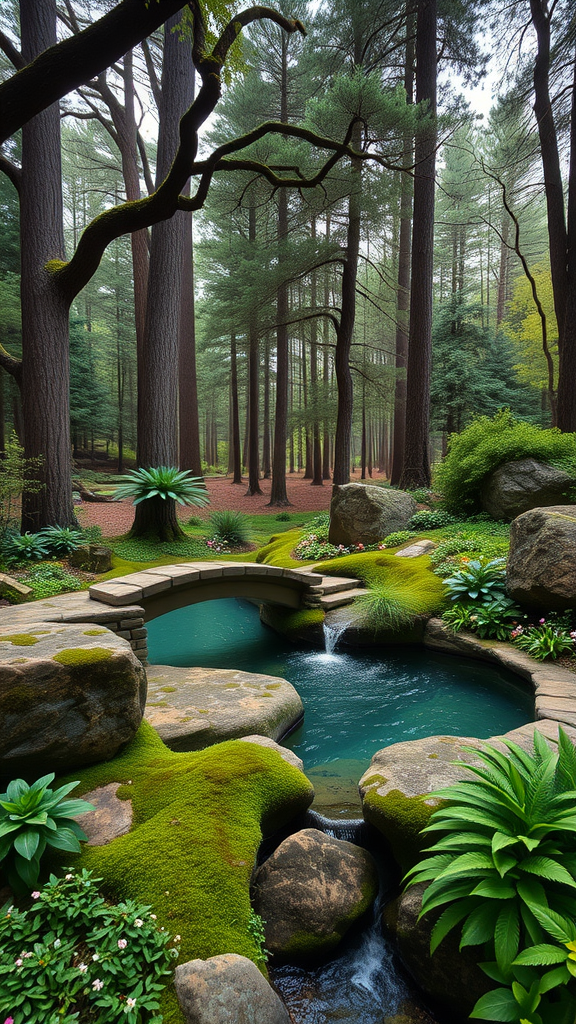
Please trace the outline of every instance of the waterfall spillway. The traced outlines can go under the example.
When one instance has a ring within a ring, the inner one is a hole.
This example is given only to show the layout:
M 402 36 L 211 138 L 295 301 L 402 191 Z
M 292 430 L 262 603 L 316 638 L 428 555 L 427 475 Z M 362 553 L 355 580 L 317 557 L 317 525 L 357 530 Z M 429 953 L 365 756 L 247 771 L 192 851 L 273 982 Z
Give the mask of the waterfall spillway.
M 325 649 L 326 654 L 334 654 L 338 643 L 340 639 L 347 627 L 348 623 L 338 623 L 334 625 L 324 622 L 323 629 L 324 633 Z

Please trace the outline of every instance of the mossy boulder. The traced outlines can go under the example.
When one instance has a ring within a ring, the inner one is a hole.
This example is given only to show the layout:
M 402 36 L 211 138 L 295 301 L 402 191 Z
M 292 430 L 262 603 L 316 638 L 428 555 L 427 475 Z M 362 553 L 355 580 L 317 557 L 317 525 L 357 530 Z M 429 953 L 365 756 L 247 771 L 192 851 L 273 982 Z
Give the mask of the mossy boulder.
M 525 458 L 507 462 L 499 466 L 482 484 L 481 498 L 482 508 L 497 520 L 512 520 L 530 509 L 558 505 L 576 482 L 573 476 L 563 470 L 531 458 Z
M 576 505 L 561 505 L 545 508 L 535 508 L 521 515 L 512 522 L 510 537 L 510 546 L 506 570 L 506 587 L 511 596 L 521 604 L 537 609 L 564 610 L 576 607 Z
M 416 511 L 416 504 L 412 496 L 406 492 L 390 488 L 385 488 L 369 485 L 351 483 L 334 487 L 330 507 L 330 517 L 329 540 L 332 544 L 348 546 L 360 543 L 367 544 L 377 543 L 390 533 L 406 529 L 409 521 Z
M 290 1024 L 290 1018 L 283 1003 L 252 961 L 236 954 L 225 954 L 204 960 L 194 960 L 178 966 L 175 975 L 175 985 L 178 998 L 186 1020 L 190 1024 L 228 1024 L 232 1021 L 245 1021 L 251 1024 Z
M 83 626 L 46 623 L 27 624 L 25 633 L 6 628 L 0 629 L 0 776 L 4 778 L 20 775 L 30 778 L 52 771 L 61 772 L 111 758 L 133 737 L 141 723 L 146 696 L 146 676 L 143 668 L 126 641 L 107 630 L 99 631 L 98 638 L 87 635 Z
M 294 610 L 271 604 L 261 604 L 260 609 L 260 618 L 262 622 L 293 642 L 305 642 L 317 647 L 324 648 L 324 633 L 323 629 L 324 613 L 322 609 L 306 609 Z
M 335 947 L 354 922 L 369 908 L 377 893 L 378 883 L 376 867 L 370 855 L 364 849 L 309 828 L 296 833 L 284 840 L 267 861 L 259 868 L 254 880 L 253 892 L 254 906 L 265 922 L 266 947 L 276 955 L 298 958 L 327 952 Z
M 101 846 L 84 846 L 81 855 L 62 854 L 61 862 L 92 870 L 112 899 L 134 899 L 152 907 L 161 925 L 180 937 L 180 963 L 232 952 L 256 961 L 259 949 L 248 929 L 251 910 L 249 885 L 262 838 L 285 826 L 309 807 L 314 791 L 304 774 L 283 759 L 280 752 L 253 742 L 229 741 L 198 752 L 176 753 L 168 749 L 146 721 L 134 739 L 114 760 L 82 770 L 68 778 L 79 779 L 78 795 L 115 783 L 117 798 L 131 801 L 133 817 L 130 831 Z M 161 1009 L 166 1024 L 183 1024 L 173 985 L 163 993 Z
M 178 751 L 198 750 L 218 742 L 251 734 L 259 734 L 277 741 L 293 729 L 302 718 L 304 713 L 301 699 L 294 687 L 287 681 L 278 677 L 229 669 L 189 668 L 153 665 L 148 668 L 148 699 L 145 716 L 170 749 Z

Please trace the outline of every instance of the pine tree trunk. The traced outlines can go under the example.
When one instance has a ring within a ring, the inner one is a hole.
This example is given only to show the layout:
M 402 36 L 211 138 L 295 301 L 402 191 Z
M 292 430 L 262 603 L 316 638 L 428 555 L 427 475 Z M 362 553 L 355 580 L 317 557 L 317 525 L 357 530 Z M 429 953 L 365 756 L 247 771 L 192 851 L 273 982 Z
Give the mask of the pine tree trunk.
M 170 219 L 156 224 L 152 227 L 144 341 L 139 379 L 138 410 L 138 462 L 142 467 L 177 466 L 178 412 L 178 375 L 182 269 L 185 215 L 179 212 Z M 178 32 L 172 31 L 179 22 L 179 15 L 167 20 L 165 27 L 162 86 L 156 179 L 157 185 L 162 181 L 171 165 L 179 143 L 179 120 L 190 101 L 191 75 L 190 43 L 180 39 Z M 184 535 L 177 522 L 174 499 L 167 499 L 159 504 L 149 499 L 137 505 L 131 536 L 136 537 L 153 534 L 153 512 L 163 515 L 158 521 L 158 536 L 171 530 L 175 537 Z
M 322 455 L 320 439 L 319 399 L 318 376 L 318 355 L 317 334 L 318 322 L 314 317 L 311 321 L 310 354 L 310 385 L 313 416 L 312 421 L 312 486 L 323 486 L 322 471 Z M 314 268 L 311 275 L 311 287 L 310 300 L 312 312 L 315 312 L 317 304 L 317 273 Z M 316 219 L 312 217 L 312 237 L 316 239 Z
M 435 124 L 437 76 L 436 35 L 437 18 L 436 0 L 420 0 L 417 13 L 416 58 L 416 102 L 426 104 L 429 112 L 417 128 L 415 146 L 414 202 L 409 343 L 407 385 L 405 463 L 400 483 L 402 487 L 430 486 L 429 435 L 432 311 L 435 175 L 435 153 L 437 133 Z
M 258 332 L 255 309 L 250 310 L 249 332 L 249 425 L 248 448 L 248 484 L 247 497 L 262 493 L 259 482 L 259 367 L 260 357 Z M 249 241 L 254 247 L 256 244 L 256 207 L 252 204 L 249 209 Z
M 70 423 L 69 418 L 69 306 L 55 286 L 46 265 L 51 260 L 64 258 L 63 211 L 61 185 L 60 117 L 59 104 L 54 104 L 28 122 L 22 129 L 22 169 L 20 204 L 22 326 L 22 409 L 26 458 L 43 458 L 38 476 L 44 487 L 36 493 L 24 492 L 22 499 L 22 529 L 36 531 L 48 525 L 77 526 L 72 503 Z M 22 0 L 20 7 L 23 59 L 27 63 L 56 42 L 56 0 Z
M 400 482 L 404 463 L 406 417 L 406 370 L 408 358 L 408 316 L 410 297 L 410 277 L 412 210 L 412 180 L 408 173 L 403 173 L 401 180 L 400 219 L 397 288 L 397 321 L 395 345 L 395 361 L 396 373 L 394 407 L 392 465 L 390 483 L 396 485 Z M 414 16 L 412 8 L 407 5 L 406 28 L 407 36 L 404 75 L 404 85 L 407 103 L 413 103 L 414 67 Z M 411 132 L 406 132 L 403 139 L 402 165 L 407 168 L 413 164 L 413 137 Z
M 335 363 L 338 394 L 338 406 L 334 452 L 334 462 L 333 481 L 334 485 L 348 484 L 350 477 L 350 460 L 353 405 L 353 388 L 350 367 L 350 353 L 355 320 L 356 298 L 356 283 L 359 251 L 361 219 L 360 198 L 362 183 L 361 159 L 351 158 L 351 191 L 349 200 L 346 256 L 343 267 L 342 280 L 341 313 L 336 342 Z M 361 146 L 361 126 L 357 123 L 353 129 L 352 148 L 359 150 Z
M 496 323 L 496 328 L 499 328 L 504 318 L 506 306 L 507 286 L 509 251 L 508 243 L 510 224 L 510 218 L 505 210 L 502 217 L 501 232 L 500 259 L 500 265 L 498 283 Z
M 236 334 L 232 332 L 231 337 L 231 378 L 230 382 L 231 392 L 231 419 L 232 429 L 231 433 L 232 455 L 233 484 L 242 484 L 241 465 L 241 449 L 240 438 L 239 405 L 237 370 Z
M 268 336 L 266 338 L 264 356 L 264 400 L 263 421 L 262 474 L 264 479 L 270 479 L 271 473 L 271 448 L 270 425 L 270 349 Z
M 179 464 L 181 469 L 188 470 L 195 476 L 202 477 L 198 401 L 198 389 L 196 356 L 193 238 L 193 221 L 192 214 L 180 212 L 174 216 L 182 218 L 183 242 L 183 249 L 179 335 Z
M 312 436 L 310 430 L 308 417 L 309 399 L 308 376 L 304 334 L 301 343 L 302 379 L 304 418 L 304 472 L 303 479 L 313 480 L 312 448 Z
M 124 119 L 114 118 L 114 111 L 111 109 L 119 142 L 127 201 L 134 201 L 140 198 L 140 178 L 138 165 L 137 132 L 134 104 L 135 93 L 133 71 L 133 54 L 130 50 L 124 57 L 123 73 L 124 81 Z M 148 232 L 144 229 L 131 234 L 134 298 L 134 307 L 137 347 L 137 358 L 141 356 L 144 339 L 148 276 Z
M 289 368 L 288 335 L 287 323 L 289 308 L 288 282 L 282 281 L 277 290 L 276 366 L 276 407 L 275 412 L 271 494 L 268 505 L 282 507 L 290 505 L 287 494 L 286 483 L 286 453 L 288 422 Z M 282 250 L 286 248 L 286 241 L 288 234 L 288 202 L 285 188 L 278 191 L 278 214 L 277 233 L 280 261 L 282 261 Z M 284 33 L 281 39 L 281 77 L 280 118 L 283 123 L 288 123 L 287 58 L 287 44 Z
M 323 322 L 323 384 L 324 400 L 327 404 L 330 381 L 329 348 L 329 339 L 330 325 L 326 316 Z M 330 480 L 331 476 L 330 469 L 330 423 L 327 417 L 323 419 L 323 440 L 322 475 L 324 480 Z M 330 305 L 330 285 L 328 268 L 326 268 L 324 279 L 324 305 L 327 310 Z M 326 241 L 329 242 L 331 225 L 330 218 L 330 211 L 326 215 Z

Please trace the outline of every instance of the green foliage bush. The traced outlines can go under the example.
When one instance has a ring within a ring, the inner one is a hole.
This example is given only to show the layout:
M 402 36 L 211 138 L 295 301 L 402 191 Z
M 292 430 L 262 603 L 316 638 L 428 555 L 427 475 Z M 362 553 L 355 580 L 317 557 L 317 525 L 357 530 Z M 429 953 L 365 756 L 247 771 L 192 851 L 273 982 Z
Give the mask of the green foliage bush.
M 82 532 L 83 543 L 98 543 L 102 538 L 102 531 L 101 526 L 93 525 L 91 526 L 83 527 L 81 532 Z
M 239 547 L 246 544 L 250 538 L 248 521 L 246 516 L 241 512 L 229 510 L 231 511 L 216 511 L 211 514 L 210 520 L 214 533 L 214 539 L 227 542 L 231 547 Z
M 291 515 L 287 512 L 281 512 L 275 516 L 275 520 L 283 522 L 287 522 L 291 520 Z
M 444 580 L 444 584 L 448 590 L 451 599 L 460 603 L 481 602 L 505 597 L 505 559 L 498 558 L 488 561 L 478 559 L 470 561 Z
M 461 434 L 451 435 L 448 446 L 448 454 L 436 471 L 435 484 L 442 493 L 445 505 L 453 513 L 460 514 L 464 511 L 481 510 L 481 487 L 485 478 L 502 464 L 509 461 L 531 457 L 565 470 L 576 477 L 576 434 L 561 433 L 558 429 L 544 429 L 535 425 L 515 419 L 509 410 L 502 410 L 491 418 L 484 416 L 476 418 Z
M 64 556 L 70 554 L 82 544 L 84 538 L 82 531 L 66 527 L 53 526 L 42 529 L 39 535 L 43 537 L 46 542 L 49 554 L 57 556 Z
M 396 531 L 386 536 L 383 541 L 385 548 L 390 548 L 397 547 L 409 541 L 413 540 L 413 535 L 410 531 L 406 530 L 404 531 Z
M 28 561 L 39 561 L 49 556 L 48 542 L 41 533 L 31 534 L 27 531 L 23 534 L 7 532 L 2 541 L 2 555 L 7 564 L 12 564 Z
M 573 808 L 576 785 L 576 751 L 563 730 L 559 729 L 558 751 L 554 753 L 536 729 L 532 754 L 506 740 L 507 754 L 487 744 L 483 751 L 470 750 L 482 763 L 481 767 L 457 763 L 475 776 L 473 780 L 459 782 L 429 795 L 446 803 L 434 812 L 423 834 L 441 837 L 426 851 L 428 855 L 407 874 L 408 884 L 428 883 L 422 898 L 422 915 L 443 908 L 432 930 L 431 954 L 451 930 L 460 924 L 462 931 L 461 946 L 484 946 L 481 968 L 499 987 L 478 999 L 471 1018 L 528 1024 L 573 1024 L 576 1008 L 576 970 L 573 953 L 576 949 L 576 815 Z
M 566 653 L 574 654 L 576 646 L 576 632 L 543 621 L 539 625 L 525 629 L 520 626 L 513 631 L 512 638 L 516 646 L 523 650 L 538 661 L 542 661 L 549 658 L 554 660 Z
M 22 582 L 31 588 L 35 599 L 41 599 L 56 596 L 62 593 L 81 590 L 84 586 L 78 578 L 70 573 L 65 571 L 61 565 L 52 562 L 44 563 L 31 567 L 22 578 Z
M 86 840 L 86 835 L 73 818 L 94 809 L 93 805 L 79 799 L 66 800 L 67 796 L 79 783 L 73 782 L 54 790 L 48 788 L 56 776 L 51 772 L 30 785 L 21 779 L 12 780 L 8 785 L 6 793 L 0 794 L 0 862 L 2 873 L 15 892 L 29 892 L 37 883 L 40 872 L 40 861 L 47 847 L 74 853 L 80 852 L 80 840 Z
M 118 541 L 114 540 L 109 543 L 113 550 L 120 558 L 130 562 L 154 562 L 165 556 L 176 557 L 183 559 L 201 559 L 207 557 L 206 544 L 199 539 L 189 538 L 181 541 L 169 541 L 161 542 L 144 539 L 123 539 Z
M 415 531 L 440 529 L 453 524 L 456 520 L 452 515 L 445 511 L 439 510 L 423 510 L 415 514 L 408 523 L 409 529 Z
M 63 879 L 51 874 L 49 881 L 34 894 L 35 902 L 27 911 L 10 906 L 0 917 L 0 1010 L 14 1024 L 117 1024 L 121 1021 L 131 1024 L 161 1024 L 163 1017 L 155 1013 L 178 951 L 168 931 L 160 927 L 149 906 L 130 900 L 115 905 L 108 903 L 98 891 L 97 880 L 86 869 L 76 874 L 70 868 Z

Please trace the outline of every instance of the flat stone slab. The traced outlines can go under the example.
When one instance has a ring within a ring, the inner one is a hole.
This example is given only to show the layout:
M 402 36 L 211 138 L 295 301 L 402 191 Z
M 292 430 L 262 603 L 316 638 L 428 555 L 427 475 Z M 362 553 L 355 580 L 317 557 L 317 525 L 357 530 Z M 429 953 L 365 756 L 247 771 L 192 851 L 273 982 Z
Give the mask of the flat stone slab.
M 117 791 L 120 787 L 121 783 L 111 783 L 84 794 L 81 798 L 94 805 L 94 811 L 78 816 L 76 820 L 87 836 L 87 846 L 102 846 L 129 832 L 132 824 L 133 814 L 131 800 L 122 800 L 117 797 Z
M 153 665 L 148 668 L 148 701 L 144 716 L 156 730 L 166 745 L 176 751 L 198 750 L 220 741 L 256 734 L 278 741 L 300 720 L 303 714 L 302 702 L 295 688 L 285 680 L 277 677 L 227 669 L 187 668 Z
M 419 557 L 430 552 L 435 549 L 436 545 L 432 540 L 424 539 L 401 549 L 395 553 L 395 557 L 410 558 Z

